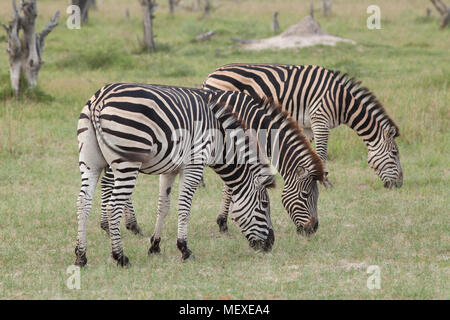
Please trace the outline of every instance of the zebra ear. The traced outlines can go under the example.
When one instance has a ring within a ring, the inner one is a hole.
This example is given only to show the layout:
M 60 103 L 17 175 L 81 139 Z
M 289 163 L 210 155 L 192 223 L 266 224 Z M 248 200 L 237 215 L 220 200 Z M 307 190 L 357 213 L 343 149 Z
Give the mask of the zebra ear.
M 299 178 L 304 178 L 308 173 L 308 172 L 304 167 L 300 166 L 296 169 L 296 172 Z
M 258 187 L 259 188 L 265 187 L 268 188 L 274 188 L 275 186 L 275 175 L 260 175 L 262 176 L 257 176 L 255 179 L 255 183 Z

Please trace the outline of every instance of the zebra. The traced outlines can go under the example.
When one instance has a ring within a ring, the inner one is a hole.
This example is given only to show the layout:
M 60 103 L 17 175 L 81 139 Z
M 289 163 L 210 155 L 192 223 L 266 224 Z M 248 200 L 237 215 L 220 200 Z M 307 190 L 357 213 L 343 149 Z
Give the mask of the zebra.
M 241 91 L 255 97 L 269 97 L 278 103 L 296 119 L 310 141 L 315 140 L 316 151 L 326 165 L 329 131 L 341 124 L 345 124 L 352 128 L 363 141 L 368 149 L 368 162 L 381 180 L 386 188 L 401 187 L 403 182 L 403 174 L 400 162 L 399 150 L 395 140 L 400 134 L 398 127 L 388 115 L 383 107 L 373 94 L 358 81 L 344 73 L 313 65 L 237 64 L 230 64 L 218 68 L 207 76 L 203 84 L 203 88 L 211 90 L 230 90 Z M 332 187 L 326 170 L 325 187 Z
M 282 194 L 282 203 L 295 225 L 299 234 L 310 235 L 318 229 L 317 203 L 319 194 L 317 186 L 317 181 L 323 182 L 324 176 L 324 171 L 321 159 L 314 151 L 309 142 L 302 133 L 296 121 L 291 118 L 281 107 L 274 104 L 269 100 L 255 99 L 244 93 L 232 91 L 218 91 L 210 92 L 210 99 L 229 106 L 236 115 L 252 132 L 253 136 L 257 136 L 263 150 L 271 161 L 274 167 L 279 171 L 285 182 Z M 226 184 L 223 189 L 222 203 L 216 221 L 221 232 L 227 232 L 227 218 L 231 202 L 231 190 Z M 101 182 L 104 195 L 102 207 L 106 205 L 108 197 L 113 187 L 112 181 L 113 174 L 109 169 Z M 151 239 L 154 253 L 159 251 L 158 241 L 162 220 L 158 218 L 156 229 Z M 126 204 L 126 215 L 130 215 L 128 220 L 135 222 L 136 220 L 131 202 Z M 158 217 L 160 216 L 161 207 L 165 207 L 166 198 L 161 199 L 161 195 L 165 195 L 163 187 L 160 191 L 160 198 L 158 208 Z
M 324 181 L 324 171 L 322 161 L 312 148 L 309 142 L 303 134 L 296 121 L 292 118 L 278 106 L 274 104 L 269 100 L 262 99 L 262 103 L 254 102 L 261 99 L 255 99 L 244 93 L 229 91 L 216 91 L 217 99 L 232 108 L 238 118 L 253 131 L 253 135 L 257 136 L 267 156 L 271 161 L 272 165 L 278 170 L 284 181 L 284 185 L 281 198 L 282 203 L 296 227 L 298 233 L 309 236 L 318 230 L 318 224 L 317 203 L 319 194 L 317 185 L 317 181 Z M 231 194 L 229 188 L 225 185 L 223 191 L 222 205 L 216 220 L 221 232 L 227 232 L 227 217 L 231 201 Z
M 254 144 L 248 144 L 246 139 L 225 139 L 224 147 L 219 141 L 227 129 L 238 133 L 243 124 L 226 108 L 213 101 L 207 102 L 203 90 L 177 87 L 138 84 L 117 83 L 104 86 L 95 93 L 82 109 L 78 123 L 79 166 L 81 174 L 81 187 L 77 202 L 78 230 L 75 250 L 76 258 L 75 265 L 86 266 L 86 224 L 92 205 L 93 194 L 101 172 L 108 167 L 113 171 L 114 185 L 107 207 L 109 228 L 113 259 L 121 266 L 130 266 L 128 257 L 124 255 L 121 241 L 120 224 L 125 204 L 129 201 L 139 172 L 161 175 L 161 185 L 167 199 L 176 174 L 181 171 L 178 217 L 177 246 L 182 255 L 182 260 L 188 259 L 192 253 L 187 245 L 187 230 L 192 199 L 206 165 L 211 167 L 233 191 L 232 216 L 252 247 L 257 250 L 269 251 L 274 243 L 273 227 L 270 218 L 270 203 L 266 189 L 274 185 L 274 174 L 266 157 L 261 157 L 256 139 Z M 246 161 L 238 161 L 244 154 Z M 175 137 L 174 132 L 186 133 L 179 135 Z

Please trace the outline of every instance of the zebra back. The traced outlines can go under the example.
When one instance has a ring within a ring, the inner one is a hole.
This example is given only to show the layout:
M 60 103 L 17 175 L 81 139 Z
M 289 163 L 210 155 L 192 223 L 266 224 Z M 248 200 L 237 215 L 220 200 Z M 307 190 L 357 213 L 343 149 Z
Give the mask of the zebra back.
M 398 127 L 388 115 L 382 105 L 368 89 L 360 86 L 361 83 L 345 74 L 318 66 L 308 65 L 304 66 L 265 64 L 232 64 L 218 68 L 207 77 L 203 84 L 204 89 L 241 91 L 255 97 L 270 98 L 279 103 L 299 124 L 305 131 L 310 140 L 315 139 L 317 152 L 324 162 L 326 159 L 329 130 L 342 124 L 346 124 L 353 129 L 364 142 L 368 149 L 368 162 L 387 186 L 395 185 L 400 187 L 402 183 L 402 171 L 398 155 L 398 148 L 394 140 L 400 134 Z

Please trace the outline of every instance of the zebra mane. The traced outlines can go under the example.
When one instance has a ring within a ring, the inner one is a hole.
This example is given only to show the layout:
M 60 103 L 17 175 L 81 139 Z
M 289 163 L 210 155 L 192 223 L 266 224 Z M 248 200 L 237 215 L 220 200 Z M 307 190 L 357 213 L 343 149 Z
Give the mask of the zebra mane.
M 367 100 L 364 105 L 374 105 L 384 115 L 388 122 L 390 126 L 394 127 L 396 132 L 395 138 L 401 135 L 398 127 L 395 123 L 390 117 L 387 113 L 383 106 L 375 96 L 368 88 L 361 86 L 362 81 L 357 81 L 355 78 L 351 77 L 346 73 L 342 73 L 339 71 L 329 70 L 334 74 L 336 81 L 349 91 L 356 100 L 361 101 L 367 98 Z
M 325 171 L 323 163 L 321 159 L 311 146 L 311 144 L 304 134 L 302 129 L 299 125 L 298 122 L 293 119 L 288 111 L 284 110 L 279 103 L 275 103 L 272 97 L 267 98 L 258 98 L 260 102 L 264 108 L 265 112 L 272 118 L 272 121 L 276 119 L 276 122 L 280 124 L 285 123 L 287 124 L 283 127 L 288 130 L 293 130 L 295 139 L 309 151 L 311 161 L 318 175 L 318 180 L 323 182 L 325 177 Z
M 234 112 L 232 107 L 228 105 L 224 102 L 213 101 L 209 107 L 214 114 L 216 119 L 220 121 L 224 129 L 236 129 L 241 128 L 245 133 L 249 127 L 242 120 L 238 118 L 238 115 Z M 267 157 L 265 153 L 262 149 L 259 143 L 257 138 L 251 134 L 246 136 L 251 140 L 251 145 L 256 146 L 257 150 L 249 149 L 252 154 L 260 155 L 260 165 L 264 168 L 269 169 L 271 165 L 270 161 Z M 265 186 L 267 188 L 276 188 L 275 179 L 271 183 Z

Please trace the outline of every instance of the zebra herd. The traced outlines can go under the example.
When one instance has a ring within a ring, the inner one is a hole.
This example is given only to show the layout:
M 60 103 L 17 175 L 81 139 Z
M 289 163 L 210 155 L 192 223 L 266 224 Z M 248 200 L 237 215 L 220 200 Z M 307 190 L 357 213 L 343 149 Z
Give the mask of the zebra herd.
M 370 91 L 355 80 L 344 74 L 316 66 L 245 64 L 234 64 L 221 67 L 208 75 L 201 89 L 159 85 L 120 83 L 106 85 L 95 93 L 83 108 L 78 124 L 79 162 L 82 183 L 77 203 L 78 227 L 75 265 L 86 265 L 86 226 L 96 185 L 102 173 L 102 210 L 101 227 L 109 234 L 113 258 L 121 266 L 130 265 L 122 247 L 120 225 L 123 215 L 127 228 L 137 234 L 142 234 L 130 199 L 139 173 L 160 175 L 158 208 L 155 229 L 150 239 L 149 255 L 160 252 L 161 230 L 170 207 L 170 195 L 175 178 L 179 174 L 178 224 L 177 245 L 184 261 L 193 254 L 187 245 L 188 225 L 193 195 L 202 179 L 204 167 L 209 165 L 224 181 L 222 201 L 217 219 L 220 231 L 226 231 L 229 213 L 253 249 L 265 251 L 271 250 L 275 239 L 270 216 L 270 206 L 267 188 L 273 187 L 275 172 L 279 172 L 284 181 L 282 203 L 300 234 L 310 235 L 317 231 L 319 221 L 317 212 L 318 190 L 317 181 L 327 187 L 331 187 L 325 167 L 329 130 L 345 123 L 359 135 L 368 148 L 368 162 L 387 188 L 402 186 L 403 176 L 395 137 L 399 137 L 399 129 Z M 315 139 L 316 151 L 310 145 Z

